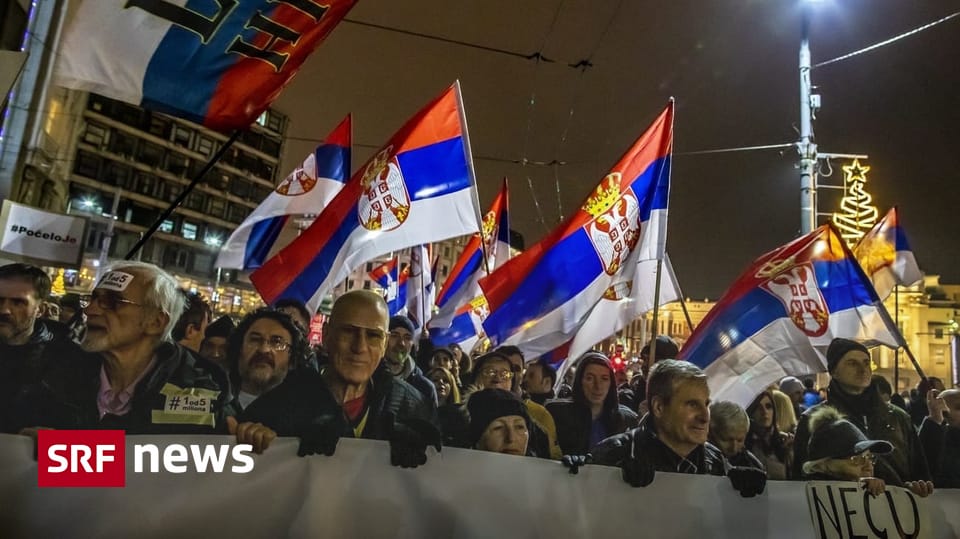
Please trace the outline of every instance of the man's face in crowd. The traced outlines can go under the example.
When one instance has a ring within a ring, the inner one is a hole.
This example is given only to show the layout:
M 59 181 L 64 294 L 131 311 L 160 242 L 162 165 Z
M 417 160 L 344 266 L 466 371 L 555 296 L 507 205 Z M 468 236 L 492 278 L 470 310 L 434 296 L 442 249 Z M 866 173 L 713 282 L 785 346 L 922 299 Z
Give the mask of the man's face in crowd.
M 674 383 L 674 392 L 669 402 L 665 403 L 659 397 L 652 400 L 652 410 L 658 435 L 672 447 L 692 451 L 695 446 L 704 444 L 707 440 L 710 417 L 709 407 L 710 395 L 706 381 L 694 380 L 684 380 Z
M 543 372 L 542 366 L 538 365 L 532 365 L 527 368 L 523 379 L 522 386 L 528 393 L 535 394 L 544 394 L 550 392 L 550 379 L 542 376 Z
M 526 422 L 522 416 L 502 416 L 493 421 L 487 426 L 476 447 L 481 450 L 516 455 L 525 455 L 529 438 L 529 433 Z
M 187 326 L 185 338 L 180 343 L 191 350 L 199 352 L 201 346 L 203 341 L 206 329 L 210 322 L 210 318 L 208 314 L 204 312 L 199 328 L 195 325 L 191 324 Z
M 511 363 L 504 359 L 496 358 L 486 361 L 483 365 L 478 374 L 478 381 L 483 389 L 502 389 L 508 391 L 512 391 L 512 379 L 515 374 L 511 367 Z
M 258 394 L 277 386 L 283 381 L 289 371 L 290 347 L 292 336 L 278 321 L 267 318 L 260 318 L 251 325 L 244 336 L 238 366 L 243 389 Z
M 25 344 L 33 333 L 35 321 L 40 315 L 40 307 L 41 303 L 31 282 L 24 279 L 11 278 L 0 280 L 0 343 L 15 345 Z
M 950 426 L 954 428 L 960 428 L 960 390 L 953 389 L 946 392 L 945 396 L 941 397 L 948 408 L 945 413 L 945 418 Z
M 368 382 L 378 366 L 386 351 L 388 318 L 385 306 L 346 296 L 340 305 L 336 305 L 323 333 L 323 344 L 329 355 L 331 365 L 341 379 L 349 384 L 364 384 Z
M 602 406 L 609 392 L 612 381 L 610 372 L 605 366 L 594 364 L 589 364 L 584 367 L 584 372 L 582 380 L 584 396 L 591 405 L 598 406 Z
M 723 453 L 728 458 L 734 457 L 744 450 L 745 441 L 749 428 L 747 424 L 742 426 L 732 427 L 712 433 L 712 438 L 713 442 Z
M 870 386 L 872 379 L 871 360 L 868 354 L 860 350 L 850 350 L 842 356 L 834 370 L 832 376 L 843 388 L 855 393 L 859 394 Z
M 160 338 L 165 328 L 167 318 L 155 308 L 145 305 L 146 277 L 137 269 L 126 268 L 122 271 L 133 276 L 123 291 L 104 288 L 96 288 L 91 295 L 91 299 L 85 310 L 87 317 L 87 331 L 82 346 L 87 352 L 102 352 L 120 350 L 137 346 L 146 337 Z
M 404 362 L 411 352 L 413 344 L 413 334 L 405 328 L 399 327 L 389 331 L 389 337 L 386 355 L 387 359 L 394 363 L 400 363 Z
M 222 366 L 226 364 L 227 346 L 227 337 L 213 336 L 204 339 L 201 344 L 199 353 L 204 358 Z

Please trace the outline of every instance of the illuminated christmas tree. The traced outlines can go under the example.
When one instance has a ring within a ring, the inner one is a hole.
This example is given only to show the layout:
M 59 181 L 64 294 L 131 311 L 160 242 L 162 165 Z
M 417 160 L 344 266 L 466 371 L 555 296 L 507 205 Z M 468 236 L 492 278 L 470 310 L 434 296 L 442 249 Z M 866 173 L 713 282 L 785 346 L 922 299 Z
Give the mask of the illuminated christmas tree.
M 51 293 L 56 296 L 62 296 L 66 293 L 64 281 L 64 269 L 60 268 L 57 272 L 56 276 L 52 283 L 51 289 Z
M 872 203 L 872 195 L 865 190 L 866 176 L 871 167 L 861 165 L 856 158 L 851 165 L 842 166 L 845 175 L 844 182 L 844 194 L 841 200 L 840 213 L 833 213 L 833 221 L 841 233 L 843 238 L 851 248 L 876 224 L 878 217 L 878 210 Z

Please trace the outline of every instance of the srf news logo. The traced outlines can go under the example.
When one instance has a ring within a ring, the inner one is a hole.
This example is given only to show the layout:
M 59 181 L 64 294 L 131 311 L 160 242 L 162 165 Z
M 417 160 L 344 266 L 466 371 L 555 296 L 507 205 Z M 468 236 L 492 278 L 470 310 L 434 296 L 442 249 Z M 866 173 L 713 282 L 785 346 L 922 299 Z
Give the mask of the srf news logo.
M 125 432 L 120 430 L 40 430 L 38 434 L 37 448 L 38 456 L 38 487 L 124 487 L 126 480 L 126 455 Z M 253 470 L 252 446 L 248 444 L 229 445 L 201 444 L 170 444 L 161 449 L 153 444 L 134 444 L 134 473 L 158 473 L 162 470 L 171 473 L 181 474 L 189 471 L 223 473 L 229 460 L 234 461 L 228 470 L 233 473 L 248 473 Z

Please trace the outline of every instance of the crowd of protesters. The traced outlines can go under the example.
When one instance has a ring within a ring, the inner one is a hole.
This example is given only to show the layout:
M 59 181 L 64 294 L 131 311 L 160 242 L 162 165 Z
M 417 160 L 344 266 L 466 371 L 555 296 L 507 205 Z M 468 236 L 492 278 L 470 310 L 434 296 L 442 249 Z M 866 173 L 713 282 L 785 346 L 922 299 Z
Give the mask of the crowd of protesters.
M 50 277 L 41 269 L 22 263 L 0 267 L 0 432 L 35 436 L 37 429 L 121 429 L 133 434 L 227 434 L 263 453 L 277 436 L 299 437 L 299 455 L 333 455 L 342 436 L 389 441 L 391 464 L 412 468 L 426 463 L 429 448 L 456 447 L 561 461 L 573 474 L 585 463 L 619 467 L 626 482 L 637 487 L 649 486 L 658 471 L 727 476 L 743 497 L 762 494 L 767 480 L 835 479 L 856 481 L 874 495 L 889 485 L 903 486 L 924 497 L 937 488 L 960 488 L 960 389 L 946 389 L 940 380 L 926 377 L 906 404 L 883 378 L 873 374 L 868 350 L 856 341 L 836 338 L 825 353 L 831 383 L 819 392 L 811 381 L 788 376 L 759 394 L 746 408 L 732 402 L 712 402 L 706 374 L 697 365 L 675 359 L 680 349 L 669 337 L 660 336 L 643 351 L 654 351 L 655 364 L 642 355 L 642 368 L 630 378 L 601 352 L 590 352 L 579 358 L 571 375 L 559 384 L 554 366 L 542 358 L 525 358 L 520 348 L 507 345 L 474 357 L 457 347 L 435 347 L 405 316 L 390 317 L 384 298 L 370 291 L 350 291 L 337 299 L 323 329 L 321 346 L 314 349 L 306 341 L 310 312 L 296 300 L 253 311 L 237 321 L 226 315 L 216 319 L 204 298 L 181 290 L 172 275 L 148 263 L 121 262 L 108 269 L 88 298 L 70 294 L 52 301 Z

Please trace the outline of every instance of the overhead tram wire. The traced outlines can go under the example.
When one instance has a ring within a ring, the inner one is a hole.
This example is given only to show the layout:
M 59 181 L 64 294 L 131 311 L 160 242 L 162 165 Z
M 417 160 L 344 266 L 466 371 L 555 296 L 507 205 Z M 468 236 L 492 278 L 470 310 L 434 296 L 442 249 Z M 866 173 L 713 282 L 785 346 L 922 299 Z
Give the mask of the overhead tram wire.
M 343 18 L 344 22 L 401 34 L 465 47 L 537 62 L 554 63 L 572 68 L 578 68 L 578 65 L 565 62 L 558 62 L 542 55 L 543 47 L 546 43 L 546 36 L 540 48 L 536 52 L 528 53 L 515 51 L 453 39 L 426 33 L 412 31 L 394 27 L 347 18 Z M 547 36 L 553 31 L 560 9 L 566 0 L 562 0 L 559 4 Z
M 585 59 L 581 60 L 575 64 L 568 64 L 569 67 L 579 69 L 580 74 L 577 80 L 577 85 L 574 91 L 565 125 L 555 151 L 554 163 L 560 163 L 560 153 L 565 145 L 576 107 L 582 95 L 584 77 L 587 70 L 593 66 L 592 59 L 608 34 L 623 4 L 623 0 L 620 0 L 612 12 L 604 29 L 593 48 Z M 559 167 L 553 166 L 558 212 L 558 222 L 562 222 L 564 218 L 559 181 Z
M 960 12 L 956 12 L 942 18 L 891 38 L 836 58 L 815 64 L 811 67 L 814 69 L 842 61 L 850 58 L 888 45 L 905 38 L 912 36 L 956 17 L 960 16 Z
M 536 63 L 534 69 L 534 77 L 530 98 L 528 101 L 526 126 L 523 141 L 520 160 L 521 168 L 525 168 L 529 161 L 527 156 L 530 134 L 532 130 L 533 118 L 536 102 L 536 92 L 538 84 L 540 62 L 542 55 L 536 59 Z M 541 225 L 544 229 L 544 232 L 549 232 L 542 210 L 533 185 L 532 179 L 529 174 L 525 174 L 529 190 Z M 540 45 L 539 50 L 542 51 L 545 47 L 556 26 L 558 19 L 566 0 L 561 0 L 555 9 L 553 17 Z

